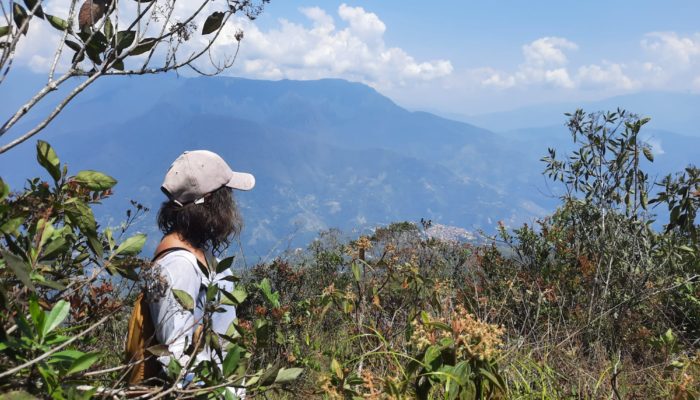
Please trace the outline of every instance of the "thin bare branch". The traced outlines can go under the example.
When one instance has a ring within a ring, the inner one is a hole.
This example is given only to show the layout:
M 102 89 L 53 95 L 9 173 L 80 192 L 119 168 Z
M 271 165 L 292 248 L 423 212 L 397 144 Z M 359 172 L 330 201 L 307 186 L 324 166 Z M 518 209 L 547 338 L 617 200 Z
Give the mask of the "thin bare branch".
M 33 365 L 49 357 L 55 353 L 66 347 L 101 325 L 111 317 L 117 311 L 115 311 L 105 316 L 85 330 L 58 346 L 29 361 L 10 369 L 4 372 L 0 373 L 0 378 L 13 375 L 13 374 Z
M 103 74 L 99 71 L 92 74 L 88 79 L 71 91 L 69 95 L 61 101 L 49 115 L 32 129 L 23 135 L 9 143 L 1 147 L 0 148 L 0 154 L 4 153 L 27 140 L 45 128 L 65 107 L 74 98 L 98 78 Z M 0 135 L 7 131 L 6 130 L 0 129 Z
M 67 29 L 63 31 L 62 38 L 57 48 L 50 70 L 48 79 L 49 83 L 53 80 L 54 74 L 59 60 L 64 48 L 66 39 L 67 39 L 69 30 Z M 69 26 L 72 26 L 75 15 L 75 11 L 77 0 L 71 0 L 71 3 L 69 11 L 69 15 L 67 20 Z

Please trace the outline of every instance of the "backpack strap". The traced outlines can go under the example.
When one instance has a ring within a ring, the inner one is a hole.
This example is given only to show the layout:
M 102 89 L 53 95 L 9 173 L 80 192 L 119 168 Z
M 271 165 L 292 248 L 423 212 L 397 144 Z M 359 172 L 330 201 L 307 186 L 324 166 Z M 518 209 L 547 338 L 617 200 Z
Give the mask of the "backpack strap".
M 152 258 L 152 262 L 156 261 L 156 260 L 165 255 L 169 253 L 174 251 L 183 250 L 191 253 L 191 251 L 186 248 L 182 247 L 170 247 L 163 250 L 158 253 Z
M 154 262 L 163 256 L 175 251 L 181 250 L 186 251 L 194 255 L 189 249 L 183 247 L 179 247 L 175 246 L 175 247 L 166 248 L 158 253 L 153 257 L 152 262 Z M 209 276 L 209 269 L 206 264 L 202 264 L 200 260 L 195 255 L 195 259 L 199 267 L 206 276 Z M 211 265 L 211 261 L 209 257 L 205 253 L 207 264 Z

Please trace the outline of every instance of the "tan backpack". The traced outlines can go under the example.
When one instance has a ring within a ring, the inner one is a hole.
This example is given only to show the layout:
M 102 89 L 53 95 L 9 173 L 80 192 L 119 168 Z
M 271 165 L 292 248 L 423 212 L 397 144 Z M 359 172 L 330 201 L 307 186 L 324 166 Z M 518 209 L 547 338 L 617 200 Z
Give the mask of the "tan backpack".
M 148 379 L 155 377 L 159 374 L 161 367 L 155 356 L 146 354 L 146 349 L 156 344 L 155 330 L 148 304 L 143 293 L 139 293 L 133 308 L 129 322 L 126 346 L 126 359 L 127 363 L 140 362 L 132 367 L 128 379 L 129 384 L 133 385 L 142 383 Z

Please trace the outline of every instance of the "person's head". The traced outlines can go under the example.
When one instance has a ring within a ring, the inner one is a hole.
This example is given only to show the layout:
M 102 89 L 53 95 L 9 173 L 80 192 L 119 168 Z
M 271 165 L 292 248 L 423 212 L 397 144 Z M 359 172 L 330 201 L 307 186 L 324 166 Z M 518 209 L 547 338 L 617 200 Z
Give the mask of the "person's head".
M 232 239 L 240 233 L 242 226 L 242 221 L 233 197 L 232 189 L 249 190 L 256 184 L 253 175 L 233 171 L 220 156 L 210 151 L 198 150 L 184 153 L 173 162 L 165 177 L 161 189 L 169 199 L 163 203 L 158 213 L 158 226 L 164 234 L 177 233 L 179 237 L 195 247 L 219 253 L 227 247 Z

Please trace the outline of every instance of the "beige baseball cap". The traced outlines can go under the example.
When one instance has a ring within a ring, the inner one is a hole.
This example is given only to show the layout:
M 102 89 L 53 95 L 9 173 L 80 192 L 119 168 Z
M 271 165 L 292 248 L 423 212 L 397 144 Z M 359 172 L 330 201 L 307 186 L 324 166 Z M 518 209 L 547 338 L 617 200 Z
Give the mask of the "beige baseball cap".
M 206 150 L 195 150 L 193 151 L 186 151 L 175 160 L 166 174 L 161 188 L 169 197 L 173 201 L 180 205 L 194 202 L 198 204 L 204 202 L 204 196 L 224 186 L 240 190 L 251 190 L 255 184 L 255 178 L 252 174 L 233 171 L 225 161 L 216 153 Z

